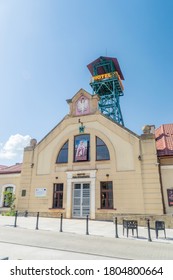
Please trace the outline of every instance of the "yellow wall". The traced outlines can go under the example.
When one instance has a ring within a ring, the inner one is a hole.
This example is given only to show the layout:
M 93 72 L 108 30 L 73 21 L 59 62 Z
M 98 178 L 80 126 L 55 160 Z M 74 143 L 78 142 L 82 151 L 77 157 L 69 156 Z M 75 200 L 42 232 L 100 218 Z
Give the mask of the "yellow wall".
M 22 186 L 26 188 L 30 194 L 24 199 L 20 197 L 20 208 L 24 209 L 28 205 L 29 211 L 54 212 L 60 212 L 60 210 L 48 209 L 52 208 L 53 186 L 54 183 L 64 183 L 64 208 L 63 212 L 66 213 L 67 181 L 67 172 L 70 171 L 74 172 L 92 170 L 96 170 L 95 193 L 95 211 L 96 217 L 101 217 L 106 211 L 113 215 L 117 213 L 162 213 L 162 208 L 158 168 L 156 164 L 157 160 L 155 153 L 154 139 L 150 139 L 149 141 L 141 140 L 135 135 L 109 120 L 100 114 L 81 117 L 85 127 L 85 133 L 90 134 L 91 160 L 88 162 L 73 162 L 73 158 L 74 136 L 79 134 L 79 126 L 77 117 L 68 117 L 45 138 L 36 146 L 35 150 L 25 152 L 26 156 L 26 161 L 23 166 L 22 179 L 21 177 Z M 106 210 L 100 209 L 100 182 L 107 180 L 106 174 L 109 174 L 109 181 L 113 181 L 114 206 L 114 210 Z M 95 137 L 97 136 L 102 139 L 108 147 L 111 157 L 111 161 L 102 161 L 100 162 L 95 160 Z M 56 158 L 60 149 L 69 138 L 69 160 L 68 164 L 55 164 Z M 44 198 L 36 198 L 34 194 L 36 188 L 47 188 L 47 196 Z M 27 161 L 33 157 L 26 154 L 34 154 L 33 158 L 34 168 L 30 167 L 32 163 Z M 137 158 L 142 152 L 142 161 Z M 29 174 L 33 177 L 29 179 Z
M 140 137 L 132 132 L 104 116 L 98 110 L 98 96 L 92 96 L 83 90 L 80 90 L 72 99 L 68 101 L 70 107 L 69 114 L 47 135 L 36 146 L 32 144 L 30 147 L 25 148 L 23 162 L 18 199 L 18 210 L 27 210 L 33 212 L 43 212 L 49 215 L 58 215 L 62 211 L 66 217 L 71 218 L 72 214 L 72 190 L 74 182 L 89 182 L 91 185 L 91 217 L 97 219 L 106 218 L 110 218 L 114 215 L 123 213 L 130 214 L 162 214 L 163 212 L 156 152 L 154 134 L 144 134 Z M 90 135 L 90 161 L 84 162 L 73 162 L 74 141 L 74 137 L 79 134 L 79 118 L 85 127 L 84 133 Z M 100 209 L 100 182 L 107 180 L 113 181 L 113 203 L 114 209 Z M 52 209 L 53 193 L 53 183 L 64 183 L 63 204 L 63 209 Z M 105 142 L 110 152 L 110 160 L 106 161 L 96 161 L 96 151 L 95 142 L 96 136 Z M 90 103 L 90 114 L 79 116 L 75 116 L 75 106 L 76 102 L 81 95 L 86 96 Z M 68 163 L 60 164 L 55 163 L 58 154 L 62 146 L 69 139 L 69 154 Z M 43 197 L 36 197 L 35 192 L 36 188 L 41 188 L 46 189 L 46 195 Z M 83 179 L 79 178 L 75 179 L 74 174 L 83 173 L 87 174 L 88 178 Z M 21 197 L 21 191 L 26 189 L 26 197 Z

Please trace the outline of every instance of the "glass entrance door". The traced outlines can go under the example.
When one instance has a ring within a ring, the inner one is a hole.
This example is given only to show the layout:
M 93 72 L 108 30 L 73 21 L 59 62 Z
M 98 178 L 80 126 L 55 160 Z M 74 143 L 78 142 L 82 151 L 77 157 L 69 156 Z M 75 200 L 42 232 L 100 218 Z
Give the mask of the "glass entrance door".
M 78 218 L 83 218 L 90 214 L 90 184 L 86 183 L 82 183 L 78 184 L 74 184 L 73 195 L 73 211 L 72 216 Z

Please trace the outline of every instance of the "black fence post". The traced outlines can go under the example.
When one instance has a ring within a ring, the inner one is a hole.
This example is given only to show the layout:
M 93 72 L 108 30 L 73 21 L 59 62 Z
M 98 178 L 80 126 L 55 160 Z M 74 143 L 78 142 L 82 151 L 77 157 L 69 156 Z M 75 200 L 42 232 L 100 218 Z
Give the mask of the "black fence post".
M 150 231 L 150 221 L 151 220 L 147 219 L 147 223 L 148 233 L 148 241 L 151 242 L 152 241 Z
M 26 210 L 24 214 L 24 217 L 28 217 L 28 211 Z
M 115 217 L 115 238 L 119 238 L 118 235 L 118 230 L 117 221 L 117 217 Z
M 37 212 L 36 227 L 35 229 L 38 230 L 39 217 L 39 212 Z
M 18 210 L 17 212 L 16 210 L 15 215 L 14 227 L 17 227 L 17 222 Z
M 63 232 L 62 226 L 63 222 L 63 214 L 61 212 L 60 223 L 60 232 Z
M 86 235 L 89 235 L 89 215 L 86 215 Z

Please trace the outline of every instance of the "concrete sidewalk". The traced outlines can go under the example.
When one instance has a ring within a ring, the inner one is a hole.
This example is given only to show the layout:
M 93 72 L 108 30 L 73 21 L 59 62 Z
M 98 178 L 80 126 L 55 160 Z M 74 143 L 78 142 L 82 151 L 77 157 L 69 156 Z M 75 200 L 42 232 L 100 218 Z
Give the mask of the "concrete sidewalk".
M 108 221 L 101 221 L 89 220 L 88 226 L 88 230 L 90 235 L 98 236 L 102 236 L 106 237 L 115 238 L 115 223 Z M 63 219 L 62 225 L 62 229 L 64 233 L 72 233 L 82 235 L 86 234 L 86 219 Z M 48 218 L 40 217 L 38 223 L 38 230 L 56 231 L 60 231 L 60 218 Z M 151 228 L 150 232 L 152 241 L 155 242 L 173 243 L 173 229 L 166 229 L 166 238 L 165 240 L 164 231 L 159 231 L 159 239 L 156 238 L 155 230 Z M 36 225 L 37 219 L 36 217 L 22 217 L 18 216 L 16 224 L 18 228 L 29 229 L 36 229 Z M 15 222 L 15 217 L 7 216 L 0 216 L 0 226 L 8 226 L 13 227 Z M 138 240 L 144 241 L 148 241 L 148 229 L 146 224 L 146 227 L 138 227 Z M 118 237 L 120 238 L 127 239 L 126 229 L 123 236 L 123 229 L 122 225 L 118 225 Z M 129 230 L 129 235 L 128 239 L 136 239 L 136 232 L 134 229 L 134 237 L 131 232 L 133 231 Z
M 122 225 L 118 225 L 118 234 L 119 238 L 115 238 L 115 226 L 113 222 L 91 221 L 89 219 L 89 235 L 86 235 L 86 220 L 74 219 L 63 219 L 63 232 L 60 232 L 60 218 L 39 218 L 38 230 L 36 230 L 36 217 L 17 217 L 17 227 L 14 226 L 15 217 L 0 216 L 0 247 L 1 257 L 9 257 L 9 259 L 77 259 L 145 259 L 153 259 L 160 260 L 173 259 L 173 229 L 166 229 L 167 238 L 165 239 L 162 230 L 159 234 L 159 238 L 156 240 L 155 231 L 151 229 L 151 234 L 152 242 L 148 242 L 148 232 L 147 227 L 139 227 L 138 232 L 139 238 L 136 238 L 136 232 L 133 237 L 130 230 L 129 237 L 123 236 Z

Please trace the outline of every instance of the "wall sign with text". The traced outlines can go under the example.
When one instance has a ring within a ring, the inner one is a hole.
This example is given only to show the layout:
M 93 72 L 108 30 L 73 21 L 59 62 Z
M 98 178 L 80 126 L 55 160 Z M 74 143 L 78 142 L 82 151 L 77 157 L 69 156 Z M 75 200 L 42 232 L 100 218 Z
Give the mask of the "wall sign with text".
M 36 188 L 35 191 L 35 196 L 38 197 L 46 197 L 47 193 L 47 189 L 45 188 Z

